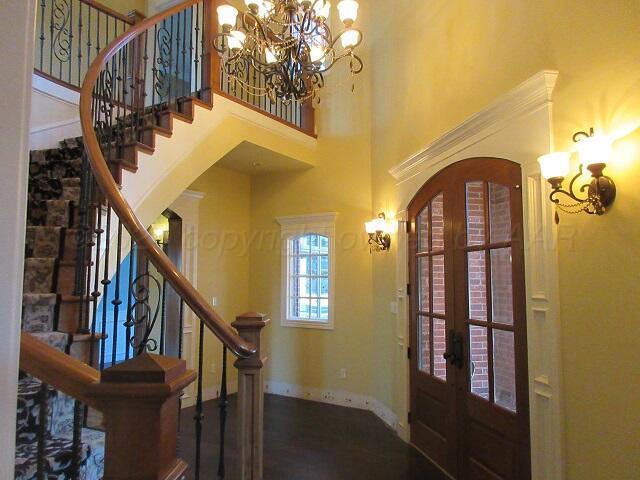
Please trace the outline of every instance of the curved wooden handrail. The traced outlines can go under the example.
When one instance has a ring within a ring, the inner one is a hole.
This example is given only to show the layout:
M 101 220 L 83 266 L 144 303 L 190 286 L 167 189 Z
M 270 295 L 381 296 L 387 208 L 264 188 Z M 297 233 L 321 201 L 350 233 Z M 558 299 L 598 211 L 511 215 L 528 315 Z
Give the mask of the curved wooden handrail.
M 93 100 L 93 91 L 102 70 L 120 49 L 150 28 L 165 19 L 199 2 L 199 0 L 187 0 L 175 6 L 132 26 L 129 30 L 114 40 L 100 52 L 88 70 L 82 86 L 80 100 L 80 117 L 85 149 L 97 183 L 114 211 L 135 241 L 145 250 L 151 262 L 184 301 L 214 334 L 238 357 L 247 357 L 256 352 L 255 346 L 241 338 L 208 303 L 171 261 L 148 232 L 122 194 L 111 173 L 101 150 L 94 128 L 91 108 Z
M 87 405 L 98 408 L 98 401 L 91 395 L 92 390 L 100 381 L 100 372 L 93 368 L 42 342 L 24 331 L 21 335 L 20 362 L 20 368 L 24 371 L 72 397 L 77 399 Z

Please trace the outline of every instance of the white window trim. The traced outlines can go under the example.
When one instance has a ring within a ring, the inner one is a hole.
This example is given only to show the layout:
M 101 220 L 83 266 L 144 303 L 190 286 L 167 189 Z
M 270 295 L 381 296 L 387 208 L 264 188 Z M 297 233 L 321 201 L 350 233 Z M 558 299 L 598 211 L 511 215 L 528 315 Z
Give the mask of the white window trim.
M 281 320 L 281 326 L 312 329 L 334 330 L 335 306 L 335 224 L 337 212 L 326 213 L 276 217 L 277 221 L 281 227 Z M 288 243 L 291 238 L 313 233 L 329 237 L 329 313 L 327 321 L 309 320 L 296 320 L 288 318 L 289 278 L 288 267 Z

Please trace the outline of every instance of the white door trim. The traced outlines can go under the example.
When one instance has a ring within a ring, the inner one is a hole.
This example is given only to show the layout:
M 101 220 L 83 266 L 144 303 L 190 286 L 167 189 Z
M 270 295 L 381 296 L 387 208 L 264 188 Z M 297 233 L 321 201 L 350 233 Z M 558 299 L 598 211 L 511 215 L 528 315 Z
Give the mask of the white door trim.
M 548 200 L 549 186 L 541 177 L 536 158 L 553 147 L 552 94 L 559 72 L 543 70 L 422 150 L 389 171 L 397 182 L 397 219 L 406 221 L 406 209 L 412 198 L 430 178 L 445 167 L 463 159 L 475 157 L 495 157 L 508 159 L 521 164 L 523 176 L 523 209 L 525 240 L 525 267 L 526 277 L 530 413 L 533 480 L 564 479 L 564 441 L 558 286 L 557 234 L 551 204 Z M 409 309 L 405 292 L 408 279 L 407 256 L 407 236 L 404 228 L 398 228 L 397 293 L 399 302 L 397 339 L 404 347 L 408 346 Z M 400 419 L 406 418 L 409 407 L 409 365 L 406 359 L 405 348 L 400 348 L 396 361 L 398 378 L 405 382 L 404 412 L 398 412 Z M 399 421 L 398 433 L 407 440 L 409 435 L 407 426 Z

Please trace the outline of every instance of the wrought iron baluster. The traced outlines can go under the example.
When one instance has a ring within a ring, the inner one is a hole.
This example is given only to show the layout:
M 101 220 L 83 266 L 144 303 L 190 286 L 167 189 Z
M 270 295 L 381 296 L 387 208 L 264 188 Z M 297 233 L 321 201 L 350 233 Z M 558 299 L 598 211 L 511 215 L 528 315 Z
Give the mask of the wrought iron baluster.
M 44 54 L 44 47 L 45 35 L 44 31 L 45 27 L 45 19 L 44 21 L 46 6 L 46 0 L 41 0 L 40 29 L 40 59 L 39 63 L 40 67 L 38 68 L 42 71 L 43 70 Z
M 78 224 L 76 234 L 76 266 L 74 290 L 74 296 L 81 298 L 78 310 L 78 325 L 82 328 L 88 328 L 90 324 L 84 322 L 84 305 L 86 277 L 90 275 L 88 269 L 90 266 L 87 261 L 87 237 L 89 229 L 88 222 L 88 212 L 90 180 L 88 160 L 86 153 L 83 153 L 80 183 L 80 193 L 78 215 Z
M 199 330 L 198 365 L 197 389 L 196 406 L 194 418 L 195 424 L 195 439 L 196 443 L 195 448 L 195 461 L 194 470 L 195 480 L 199 480 L 200 477 L 201 461 L 202 423 L 204 418 L 203 411 L 203 382 L 202 378 L 203 368 L 204 328 L 204 323 L 200 319 Z
M 160 343 L 160 347 L 159 351 L 160 355 L 164 355 L 165 349 L 166 322 L 167 321 L 166 314 L 166 302 L 167 282 L 166 277 L 163 276 L 162 279 L 161 304 Z M 163 251 L 167 252 L 163 244 Z
M 171 102 L 172 92 L 176 97 L 177 93 L 173 87 L 174 82 L 171 77 L 172 77 L 171 71 L 173 66 L 174 60 L 173 52 L 174 36 L 174 19 L 175 15 L 170 16 L 170 35 L 168 41 L 168 49 L 169 53 L 168 62 L 168 69 L 167 69 L 169 81 L 168 82 L 169 89 L 168 96 L 168 107 L 171 108 L 171 105 L 176 105 L 176 110 L 180 110 L 177 107 L 177 98 L 175 98 L 176 102 Z M 177 62 L 175 75 L 176 81 L 179 77 L 177 70 Z
M 83 3 L 82 0 L 79 4 L 78 27 L 78 39 L 77 43 L 78 49 L 77 48 L 78 71 L 78 81 L 77 85 L 81 87 L 82 81 L 82 40 L 83 24 L 82 20 L 83 10 Z
M 116 254 L 115 290 L 114 291 L 114 300 L 111 302 L 113 306 L 113 323 L 112 346 L 112 353 L 111 364 L 115 366 L 117 358 L 118 335 L 119 321 L 119 311 L 122 301 L 120 298 L 120 276 L 122 256 L 122 241 L 123 227 L 122 222 L 118 221 Z
M 90 67 L 91 60 L 92 42 L 91 40 L 92 36 L 92 27 L 91 14 L 94 7 L 88 6 L 88 11 L 87 13 L 88 17 L 87 24 L 88 22 L 87 42 L 86 69 L 88 71 Z
M 186 51 L 187 53 L 187 11 L 185 10 L 182 16 L 183 21 L 182 28 L 183 32 L 182 41 L 182 70 L 183 74 L 181 95 L 184 97 L 190 95 L 190 92 L 186 92 L 187 80 L 188 77 L 190 82 L 190 76 L 191 75 L 187 76 Z
M 195 56 L 194 60 L 195 66 L 196 90 L 201 98 L 201 92 L 202 82 L 200 76 L 199 66 L 200 58 L 199 50 L 200 42 L 200 37 L 199 39 L 201 29 L 200 24 L 200 3 L 197 3 L 196 6 L 195 35 Z
M 68 61 L 69 65 L 68 70 L 68 74 L 69 84 L 73 84 L 72 75 L 72 68 L 73 64 L 72 59 L 73 37 L 74 39 L 73 30 L 73 8 L 74 2 L 71 0 L 69 8 L 70 8 L 69 19 L 69 30 L 68 34 L 69 42 L 69 46 Z
M 153 39 L 154 37 L 152 64 L 152 83 L 153 81 L 152 90 L 152 100 L 151 107 L 155 112 L 156 104 L 155 98 L 156 94 L 155 81 L 157 74 L 157 60 L 158 38 L 158 27 L 156 23 L 154 26 L 154 32 Z
M 97 30 L 96 37 L 96 45 L 95 47 L 96 55 L 98 55 L 101 49 L 100 40 L 101 40 L 100 35 L 101 30 L 100 29 L 100 22 L 101 12 L 98 10 L 96 13 L 97 22 L 96 29 Z
M 190 93 L 195 93 L 198 98 L 201 98 L 200 92 L 198 91 L 197 80 L 197 76 L 194 76 L 194 70 L 193 55 L 194 51 L 193 40 L 194 26 L 193 5 L 189 9 L 190 13 L 189 18 L 190 19 L 189 38 L 189 57 L 188 63 L 190 72 L 189 87 L 191 91 Z M 195 86 L 194 83 L 194 79 L 195 81 Z
M 107 312 L 109 308 L 107 301 L 109 293 L 109 286 L 111 282 L 109 275 L 110 242 L 111 236 L 111 208 L 108 202 L 105 202 L 106 212 L 105 244 L 104 261 L 104 271 L 101 283 L 103 287 L 103 303 L 101 332 L 106 335 Z M 106 353 L 106 341 L 104 341 L 100 353 L 100 370 L 104 369 Z M 97 255 L 100 255 L 100 249 L 98 245 Z
M 134 276 L 133 272 L 137 246 L 134 242 L 133 237 L 131 237 L 129 259 L 129 277 L 128 282 L 127 305 L 127 316 L 125 324 L 126 330 L 126 343 L 125 358 L 127 361 L 130 357 L 131 351 L 131 342 L 132 340 L 131 329 L 134 324 L 132 316 L 132 292 Z
M 54 18 L 55 0 L 53 0 L 50 13 L 50 24 L 49 29 L 50 33 L 49 58 L 49 69 L 47 73 L 51 74 L 53 71 L 54 44 Z
M 92 318 L 92 334 L 95 334 L 97 330 L 97 309 L 101 293 L 99 289 L 100 273 L 100 246 L 102 235 L 104 231 L 102 227 L 102 215 L 99 201 L 95 197 L 93 200 L 94 212 L 96 219 L 96 227 L 94 231 L 95 237 L 95 242 L 92 240 L 89 244 L 93 251 L 94 273 L 94 288 L 91 294 L 93 307 Z M 104 350 L 104 344 L 105 340 L 104 335 L 104 329 L 101 332 L 100 346 L 99 350 Z M 93 360 L 95 354 L 92 349 L 91 359 Z M 91 342 L 91 347 L 93 350 L 93 342 Z
M 227 381 L 227 348 L 223 344 L 222 357 L 222 370 L 221 385 L 219 401 L 219 423 L 220 447 L 219 451 L 218 476 L 219 479 L 224 479 L 225 475 L 225 448 L 226 428 L 227 406 L 228 402 Z
M 181 14 L 179 11 L 176 15 L 176 39 L 175 44 L 176 48 L 175 65 L 175 82 L 181 82 L 180 71 L 180 56 L 181 34 Z M 182 103 L 184 99 L 180 98 L 183 91 L 182 85 L 178 83 L 175 89 L 176 103 L 178 111 L 182 112 Z M 174 30 L 173 20 L 175 16 L 171 16 L 171 23 L 172 35 Z M 173 50 L 173 42 L 171 47 Z M 172 56 L 172 62 L 174 57 Z

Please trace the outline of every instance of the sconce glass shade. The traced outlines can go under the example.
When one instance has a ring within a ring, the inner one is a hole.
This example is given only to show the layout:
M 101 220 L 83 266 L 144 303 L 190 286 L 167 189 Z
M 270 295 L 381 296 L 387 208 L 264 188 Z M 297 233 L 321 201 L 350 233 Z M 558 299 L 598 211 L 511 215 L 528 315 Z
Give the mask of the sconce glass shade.
M 341 37 L 341 42 L 343 47 L 347 49 L 352 48 L 356 46 L 360 40 L 360 33 L 356 30 L 345 30 Z
M 246 35 L 241 31 L 233 30 L 228 37 L 229 48 L 233 50 L 242 48 L 246 39 Z
M 375 220 L 370 221 L 365 223 L 366 231 L 369 234 L 374 234 L 376 231 Z
M 316 5 L 315 9 L 317 17 L 322 18 L 326 20 L 329 16 L 331 7 L 331 3 L 329 1 L 325 1 L 320 4 Z
M 568 174 L 570 170 L 570 164 L 571 154 L 567 152 L 553 152 L 539 157 L 538 162 L 540 165 L 542 176 L 547 180 L 554 178 L 565 178 Z
M 310 58 L 313 63 L 320 62 L 324 57 L 325 56 L 325 52 L 323 48 L 319 46 L 312 46 L 310 50 Z
M 591 136 L 581 139 L 577 144 L 577 146 L 581 162 L 587 169 L 590 165 L 599 164 L 604 164 L 608 163 L 612 154 L 612 146 L 610 140 L 603 136 Z
M 268 47 L 265 51 L 265 55 L 266 61 L 268 64 L 272 64 L 277 62 L 277 57 L 273 51 L 269 48 Z
M 230 5 L 221 5 L 217 8 L 218 20 L 220 26 L 231 28 L 235 25 L 238 14 L 238 10 L 234 7 Z
M 354 0 L 341 0 L 337 6 L 339 13 L 340 18 L 342 22 L 346 24 L 350 24 L 356 21 L 359 7 L 358 1 Z

